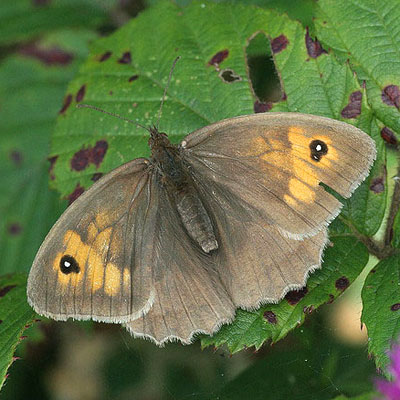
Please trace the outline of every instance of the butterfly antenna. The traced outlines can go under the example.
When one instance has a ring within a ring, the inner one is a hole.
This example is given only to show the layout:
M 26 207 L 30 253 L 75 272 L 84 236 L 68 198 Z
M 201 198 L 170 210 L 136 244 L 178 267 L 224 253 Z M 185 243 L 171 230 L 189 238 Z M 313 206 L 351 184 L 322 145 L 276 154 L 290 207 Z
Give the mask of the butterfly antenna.
M 158 130 L 160 120 L 162 112 L 162 110 L 165 99 L 167 93 L 174 69 L 178 60 L 182 57 L 179 56 L 177 57 L 176 57 L 172 65 L 169 75 L 166 87 L 165 87 L 161 102 L 159 110 L 158 115 L 156 126 L 157 130 Z
M 79 104 L 75 106 L 78 108 L 87 108 L 95 110 L 100 112 L 117 118 L 122 120 L 126 121 L 146 130 L 147 132 L 150 129 L 140 124 L 135 121 L 129 119 L 118 114 L 106 111 L 98 107 L 92 105 L 84 104 Z

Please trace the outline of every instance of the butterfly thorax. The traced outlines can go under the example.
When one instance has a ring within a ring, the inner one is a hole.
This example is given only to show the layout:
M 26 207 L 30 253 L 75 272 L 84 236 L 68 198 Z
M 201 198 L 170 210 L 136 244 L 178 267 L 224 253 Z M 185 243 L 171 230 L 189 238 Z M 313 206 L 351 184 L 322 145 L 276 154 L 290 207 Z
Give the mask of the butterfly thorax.
M 215 231 L 209 215 L 203 203 L 191 176 L 188 167 L 183 160 L 179 148 L 170 142 L 166 134 L 160 132 L 155 128 L 150 129 L 151 136 L 149 140 L 149 145 L 151 149 L 151 161 L 154 168 L 157 184 L 167 191 L 170 201 L 174 205 L 189 236 L 207 253 L 218 248 L 218 244 L 215 235 Z

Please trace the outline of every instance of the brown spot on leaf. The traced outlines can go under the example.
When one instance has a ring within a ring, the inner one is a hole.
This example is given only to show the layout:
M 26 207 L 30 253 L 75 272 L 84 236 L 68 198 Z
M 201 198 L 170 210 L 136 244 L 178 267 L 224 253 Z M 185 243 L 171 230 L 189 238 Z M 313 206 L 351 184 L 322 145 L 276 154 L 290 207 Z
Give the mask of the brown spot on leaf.
M 98 181 L 103 175 L 103 173 L 94 173 L 91 179 L 94 182 Z
M 67 52 L 55 46 L 48 48 L 39 47 L 37 44 L 29 44 L 20 48 L 19 53 L 25 57 L 34 58 L 40 61 L 46 65 L 66 65 L 71 63 L 73 59 L 73 54 Z
M 108 144 L 105 140 L 97 141 L 94 147 L 89 146 L 88 148 L 77 151 L 72 158 L 70 163 L 71 169 L 77 171 L 81 171 L 88 167 L 92 163 L 98 168 L 104 158 L 108 148 Z
M 65 112 L 69 107 L 72 101 L 72 96 L 73 95 L 69 94 L 64 98 L 64 102 L 62 107 L 60 111 L 58 112 L 61 114 L 65 113 Z
M 227 49 L 223 49 L 225 50 L 220 51 L 213 56 L 208 63 L 209 65 L 218 67 L 220 63 L 224 61 L 228 56 L 229 55 L 229 51 Z
M 289 42 L 286 36 L 282 34 L 281 35 L 271 40 L 271 49 L 274 54 L 278 53 L 282 51 L 288 46 Z
M 290 291 L 286 294 L 285 298 L 291 306 L 292 305 L 296 305 L 308 292 L 308 291 L 307 287 L 305 287 L 299 290 L 294 290 Z
M 335 298 L 333 294 L 329 294 L 329 299 L 326 303 L 326 304 L 330 304 L 333 303 L 333 302 Z
M 346 119 L 355 118 L 361 114 L 361 107 L 362 95 L 361 91 L 356 91 L 352 93 L 351 93 L 349 97 L 349 102 L 347 106 L 343 108 L 341 112 L 341 116 Z
M 19 167 L 22 163 L 23 159 L 22 153 L 20 151 L 16 150 L 12 150 L 10 154 L 10 158 L 11 160 L 15 165 Z
M 9 224 L 7 230 L 9 234 L 14 236 L 19 235 L 22 231 L 22 227 L 18 222 L 14 222 Z
M 103 160 L 108 148 L 108 144 L 105 140 L 101 140 L 97 142 L 95 146 L 92 150 L 90 158 L 90 162 L 91 162 L 96 165 L 97 169 Z
M 54 180 L 55 178 L 55 176 L 53 172 L 55 164 L 58 158 L 58 156 L 52 156 L 54 157 L 49 157 L 48 160 L 50 162 L 49 171 L 49 175 L 51 180 Z
M 319 41 L 318 42 L 317 38 L 313 39 L 311 37 L 309 34 L 309 30 L 307 26 L 306 31 L 305 42 L 307 50 L 308 55 L 312 58 L 316 58 L 320 56 L 321 54 L 326 53 L 328 53 L 323 48 Z
M 100 56 L 99 61 L 102 62 L 107 61 L 105 60 L 109 59 L 112 54 L 112 52 L 110 51 L 108 51 L 104 53 Z
M 86 86 L 85 84 L 81 86 L 76 95 L 76 102 L 81 102 L 83 99 L 85 95 L 86 90 Z
M 400 303 L 396 303 L 391 306 L 391 311 L 396 311 L 400 310 Z
M 0 320 L 0 325 L 3 321 L 4 320 Z
M 224 69 L 226 70 L 221 70 L 219 74 L 220 78 L 226 83 L 232 83 L 236 81 L 240 81 L 243 79 L 232 70 L 230 69 Z
M 1 288 L 0 289 L 0 297 L 1 297 L 5 296 L 8 292 L 17 286 L 18 285 L 8 285 Z
M 340 277 L 342 278 L 337 279 L 335 283 L 335 287 L 339 290 L 340 290 L 344 291 L 349 285 L 350 284 L 348 278 L 344 276 Z
M 131 59 L 131 53 L 129 52 L 125 52 L 125 54 L 124 52 L 122 56 L 118 61 L 118 63 L 123 64 L 130 64 L 132 60 Z
M 400 107 L 400 90 L 398 86 L 396 85 L 387 85 L 383 90 L 381 95 L 382 101 L 386 104 L 390 106 L 394 106 L 399 109 Z
M 81 184 L 78 183 L 75 188 L 73 192 L 71 194 L 67 196 L 68 202 L 69 200 L 69 205 L 70 205 L 84 192 L 84 188 L 79 185 Z
M 132 82 L 138 79 L 139 76 L 138 75 L 134 75 L 132 76 L 127 80 L 130 82 Z
M 393 145 L 397 145 L 398 142 L 396 137 L 393 131 L 387 127 L 383 127 L 381 131 L 381 137 L 389 144 Z
M 273 324 L 277 324 L 277 317 L 275 313 L 271 311 L 266 311 L 263 313 L 263 317 L 270 323 Z
M 254 112 L 257 113 L 261 113 L 269 111 L 272 107 L 272 103 L 270 102 L 265 103 L 258 100 L 254 102 Z
M 383 192 L 385 188 L 384 184 L 384 180 L 382 177 L 378 177 L 378 178 L 373 179 L 370 186 L 370 190 L 376 194 L 382 193 Z
M 70 163 L 71 167 L 71 169 L 77 171 L 81 171 L 85 169 L 89 164 L 90 151 L 87 149 L 81 149 L 73 155 L 73 156 Z

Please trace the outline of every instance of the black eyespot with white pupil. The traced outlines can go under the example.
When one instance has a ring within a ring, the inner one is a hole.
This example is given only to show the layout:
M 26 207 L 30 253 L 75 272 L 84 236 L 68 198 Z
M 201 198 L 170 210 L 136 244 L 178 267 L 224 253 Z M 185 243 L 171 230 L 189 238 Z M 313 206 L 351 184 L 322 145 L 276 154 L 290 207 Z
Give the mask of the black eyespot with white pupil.
M 320 161 L 322 157 L 328 153 L 328 147 L 325 142 L 324 142 L 320 140 L 313 140 L 310 144 L 310 148 L 311 152 L 310 157 L 315 161 Z
M 66 255 L 61 258 L 60 263 L 60 269 L 62 273 L 66 274 L 75 273 L 79 273 L 80 271 L 79 265 L 77 261 L 76 261 L 74 257 L 67 255 Z

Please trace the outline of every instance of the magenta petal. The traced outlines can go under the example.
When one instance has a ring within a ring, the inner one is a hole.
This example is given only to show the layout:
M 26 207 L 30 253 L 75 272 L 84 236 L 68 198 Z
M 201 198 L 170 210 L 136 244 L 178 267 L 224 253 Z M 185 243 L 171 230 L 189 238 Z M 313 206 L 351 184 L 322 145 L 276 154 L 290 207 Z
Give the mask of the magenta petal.
M 385 400 L 399 400 L 400 398 L 400 387 L 398 387 L 395 383 L 387 381 L 381 380 L 376 380 L 375 383 L 376 388 L 385 396 Z

